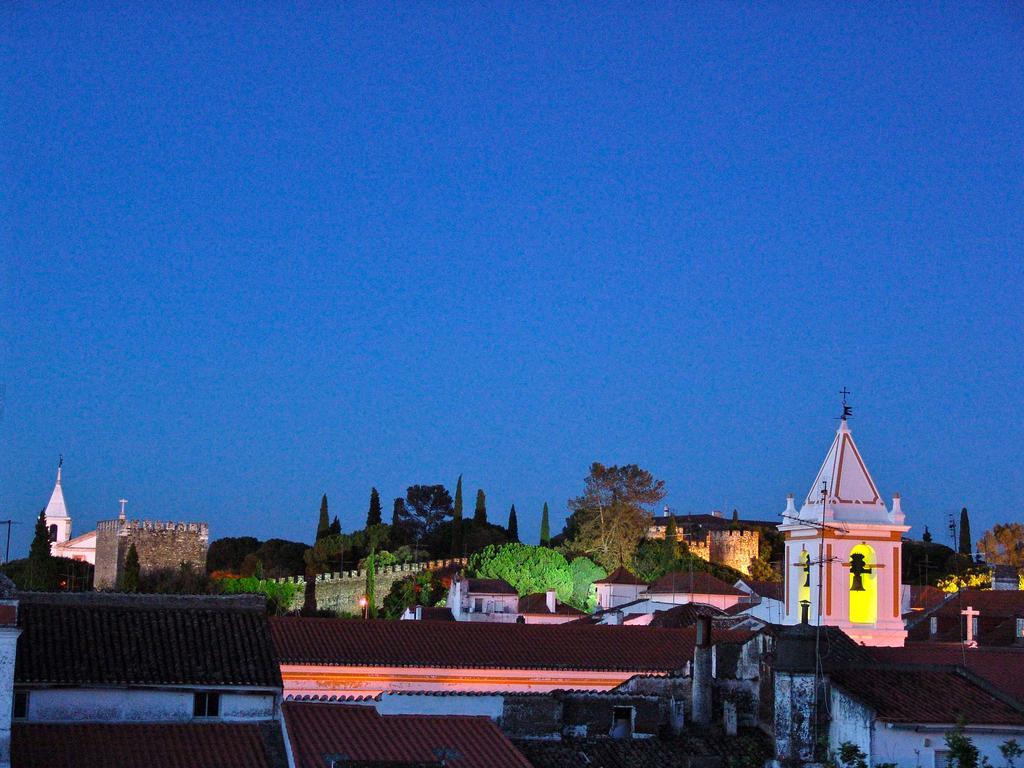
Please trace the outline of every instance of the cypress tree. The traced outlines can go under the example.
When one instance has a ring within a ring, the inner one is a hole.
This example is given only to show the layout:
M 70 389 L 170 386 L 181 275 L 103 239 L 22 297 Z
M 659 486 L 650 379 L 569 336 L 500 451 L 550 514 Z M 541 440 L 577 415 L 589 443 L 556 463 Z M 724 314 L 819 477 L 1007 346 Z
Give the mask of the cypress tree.
M 926 525 L 923 533 L 922 537 L 923 543 L 932 543 L 932 535 L 929 530 Z
M 320 508 L 319 518 L 316 535 L 316 540 L 319 540 L 329 534 L 330 522 L 328 514 L 328 503 L 326 494 L 323 493 Z
M 678 556 L 677 524 L 674 514 L 669 514 L 665 532 L 665 558 L 668 563 L 674 563 Z
M 463 553 L 463 504 L 462 481 L 461 473 L 458 478 L 454 503 L 452 526 L 452 540 L 451 555 L 454 557 L 460 557 Z
M 487 516 L 486 509 L 485 494 L 482 489 L 478 489 L 476 497 L 475 507 L 473 521 L 482 524 L 487 524 Z
M 371 491 L 369 506 L 366 522 L 366 527 L 373 525 L 378 525 L 382 523 L 382 513 L 380 499 L 377 489 L 374 486 Z
M 371 618 L 376 618 L 377 612 L 375 593 L 375 547 L 371 547 L 370 552 L 365 561 L 364 566 L 366 570 L 366 580 L 365 585 L 366 598 L 368 602 L 367 607 L 367 615 Z
M 508 536 L 510 542 L 519 542 L 518 528 L 516 510 L 513 503 L 509 514 L 507 530 Z
M 405 503 L 403 497 L 398 497 L 394 500 L 391 524 L 391 543 L 396 548 L 406 543 L 403 521 L 403 517 L 405 514 Z
M 121 585 L 121 591 L 133 593 L 139 591 L 140 571 L 140 563 L 136 547 L 133 542 L 130 546 L 125 559 Z
M 959 553 L 965 555 L 971 555 L 973 552 L 973 548 L 968 511 L 966 507 L 961 509 L 960 518 L 959 543 Z
M 732 512 L 732 516 L 730 526 L 730 530 L 739 530 L 741 526 L 740 526 L 738 514 L 738 510 L 734 508 Z
M 540 546 L 548 546 L 550 542 L 549 513 L 549 509 L 546 501 L 543 506 L 540 533 Z
M 338 517 L 334 516 L 328 530 L 328 536 L 338 536 L 342 533 L 340 521 Z
M 50 549 L 50 539 L 46 524 L 45 509 L 40 511 L 35 526 L 34 535 L 30 548 L 27 567 L 27 586 L 29 590 L 48 591 L 53 589 L 55 585 L 55 562 Z

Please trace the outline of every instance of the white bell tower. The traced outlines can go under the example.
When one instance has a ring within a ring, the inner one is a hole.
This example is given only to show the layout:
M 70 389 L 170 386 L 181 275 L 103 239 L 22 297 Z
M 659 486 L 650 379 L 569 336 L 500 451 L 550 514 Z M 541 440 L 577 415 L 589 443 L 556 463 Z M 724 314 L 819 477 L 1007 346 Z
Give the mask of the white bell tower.
M 886 507 L 859 453 L 846 419 L 850 412 L 844 401 L 844 414 L 827 455 L 798 513 L 791 494 L 779 529 L 785 535 L 785 624 L 807 623 L 837 626 L 861 644 L 879 646 L 902 646 L 907 636 L 901 614 L 901 538 L 909 528 L 904 523 L 899 494 L 894 495 L 891 510 Z
M 63 458 L 61 456 L 58 466 L 55 486 L 45 510 L 45 520 L 50 539 L 51 554 L 55 554 L 56 546 L 68 541 L 71 537 L 72 520 L 68 515 L 61 484 L 61 478 Z

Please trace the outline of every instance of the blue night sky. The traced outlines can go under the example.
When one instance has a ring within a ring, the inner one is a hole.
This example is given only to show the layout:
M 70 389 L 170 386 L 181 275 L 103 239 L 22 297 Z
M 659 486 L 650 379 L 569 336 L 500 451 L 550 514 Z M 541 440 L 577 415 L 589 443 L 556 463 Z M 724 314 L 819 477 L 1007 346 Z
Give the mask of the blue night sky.
M 347 530 L 362 525 L 371 485 L 389 502 L 410 484 L 465 481 L 467 506 L 483 486 L 492 520 L 503 522 L 514 501 L 524 540 L 535 541 L 545 499 L 558 528 L 592 461 L 641 464 L 666 481 L 669 503 L 680 512 L 738 508 L 742 516 L 773 517 L 783 510 L 786 492 L 806 493 L 831 440 L 843 385 L 852 391 L 854 435 L 885 497 L 899 490 L 915 537 L 926 524 L 944 542 L 946 514 L 968 505 L 976 531 L 1019 515 L 1024 241 L 1024 13 L 1012 4 L 805 5 L 681 4 L 311 4 L 204 4 L 194 7 L 6 4 L 2 13 L 2 383 L 0 514 L 19 520 L 11 555 L 26 552 L 34 516 L 49 498 L 58 454 L 65 455 L 65 492 L 77 534 L 114 515 L 122 495 L 134 517 L 210 521 L 212 538 L 230 535 L 311 539 L 322 491 Z

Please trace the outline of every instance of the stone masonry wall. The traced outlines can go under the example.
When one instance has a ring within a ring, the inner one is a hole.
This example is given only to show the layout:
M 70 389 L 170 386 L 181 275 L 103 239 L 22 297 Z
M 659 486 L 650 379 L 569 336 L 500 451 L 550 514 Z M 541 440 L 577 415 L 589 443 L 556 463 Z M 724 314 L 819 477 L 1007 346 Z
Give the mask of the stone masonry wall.
M 750 562 L 758 557 L 759 537 L 758 531 L 736 530 L 712 531 L 709 536 L 710 544 L 710 561 L 733 568 L 748 576 L 750 572 Z
M 96 589 L 115 589 L 123 571 L 125 559 L 130 548 L 134 543 L 139 558 L 141 574 L 168 568 L 176 569 L 183 563 L 190 563 L 200 572 L 205 571 L 208 542 L 208 524 L 195 522 L 180 522 L 111 520 L 100 522 L 97 527 L 97 546 L 94 584 Z
M 319 574 L 316 578 L 316 602 L 318 610 L 326 610 L 347 613 L 355 613 L 359 612 L 358 599 L 365 593 L 366 573 L 365 569 Z M 466 564 L 466 559 L 450 559 L 396 565 L 379 568 L 375 576 L 375 603 L 379 608 L 395 582 L 426 570 L 436 570 L 455 564 Z M 302 607 L 306 580 L 302 575 L 277 579 L 274 581 L 300 584 L 293 598 L 292 609 L 297 610 Z

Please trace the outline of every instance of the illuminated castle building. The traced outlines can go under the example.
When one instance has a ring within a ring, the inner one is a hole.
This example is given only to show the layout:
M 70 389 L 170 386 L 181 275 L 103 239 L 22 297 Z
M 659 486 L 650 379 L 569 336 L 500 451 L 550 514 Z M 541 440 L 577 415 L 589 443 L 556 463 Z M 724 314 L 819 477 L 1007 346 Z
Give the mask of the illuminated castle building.
M 880 646 L 902 646 L 907 635 L 901 615 L 901 537 L 907 531 L 898 493 L 894 495 L 891 510 L 885 505 L 858 450 L 844 414 L 826 458 L 798 513 L 791 494 L 779 529 L 785 536 L 785 602 L 786 624 L 807 623 L 837 626 L 861 644 Z

